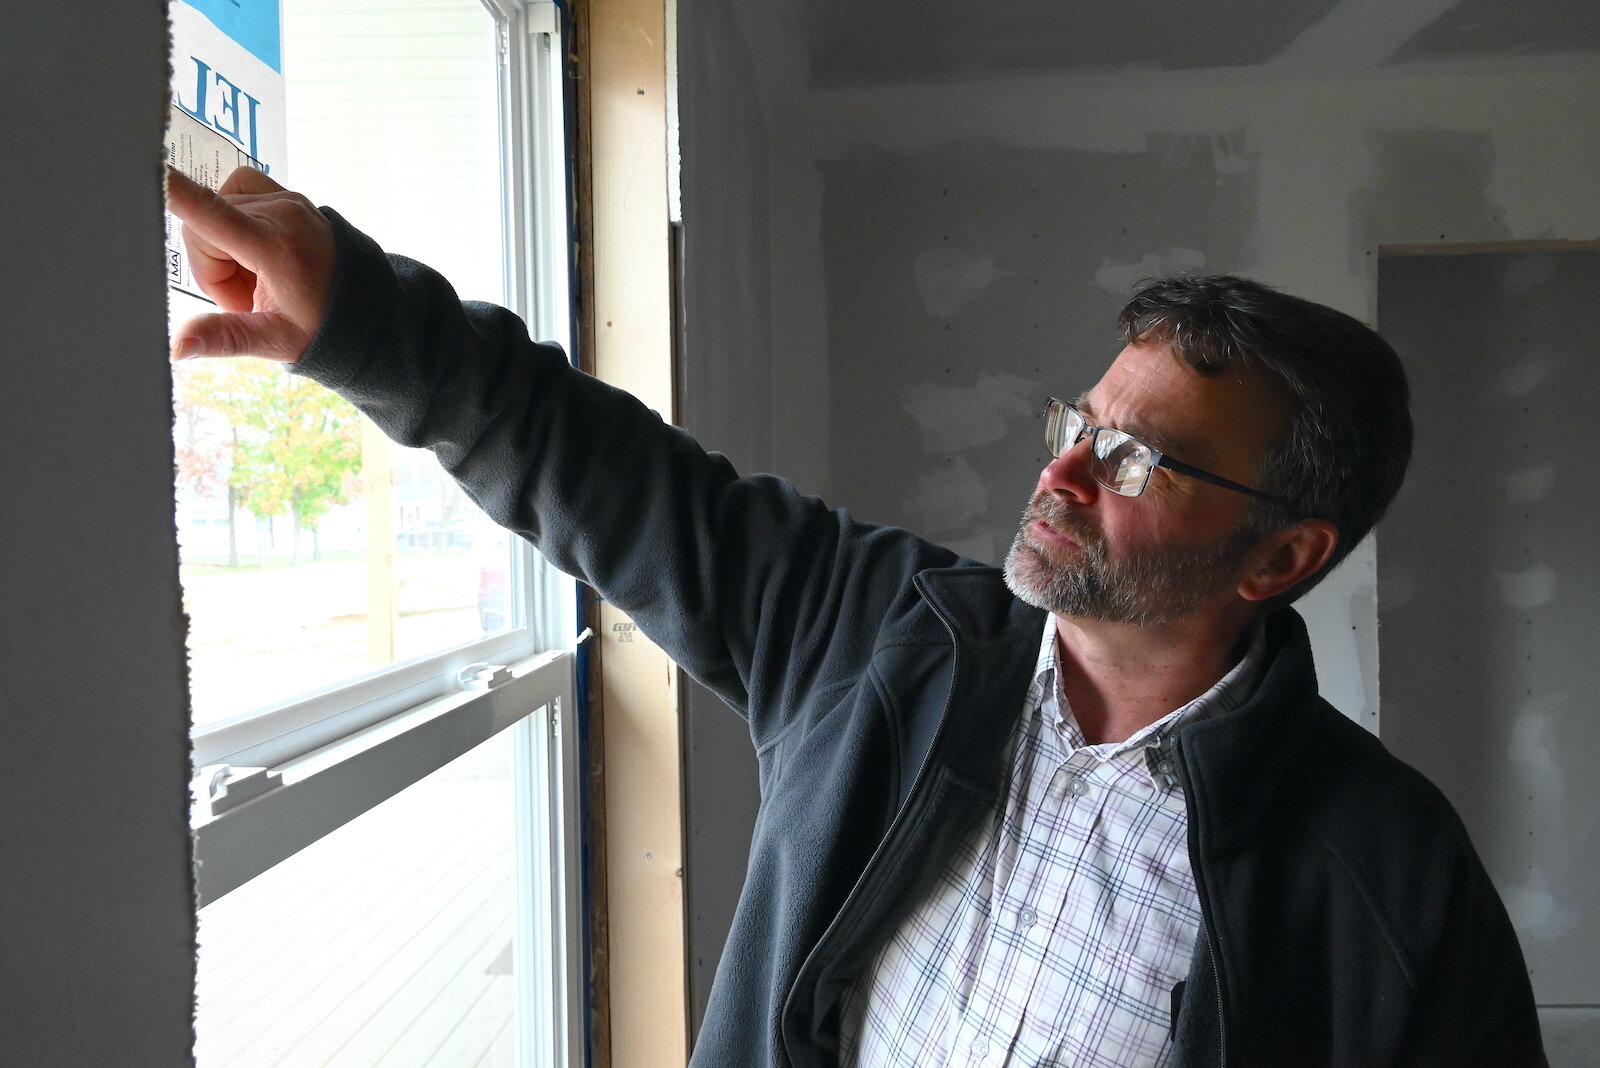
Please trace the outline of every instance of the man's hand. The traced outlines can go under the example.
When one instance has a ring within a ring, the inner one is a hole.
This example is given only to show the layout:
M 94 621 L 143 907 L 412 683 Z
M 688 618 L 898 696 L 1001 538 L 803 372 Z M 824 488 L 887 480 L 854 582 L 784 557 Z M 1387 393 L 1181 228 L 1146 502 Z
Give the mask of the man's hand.
M 331 225 L 306 198 L 286 190 L 263 173 L 247 167 L 235 170 L 216 193 L 168 167 L 167 196 L 168 209 L 184 222 L 183 237 L 195 279 L 203 292 L 217 302 L 223 312 L 191 318 L 174 333 L 171 358 L 251 355 L 291 364 L 301 357 L 323 321 L 332 286 L 336 253 Z

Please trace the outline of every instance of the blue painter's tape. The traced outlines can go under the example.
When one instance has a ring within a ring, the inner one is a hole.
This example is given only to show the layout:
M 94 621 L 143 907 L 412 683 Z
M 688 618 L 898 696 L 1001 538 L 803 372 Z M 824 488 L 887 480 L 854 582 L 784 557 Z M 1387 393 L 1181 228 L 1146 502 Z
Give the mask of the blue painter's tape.
M 279 0 L 185 0 L 193 7 L 205 16 L 224 33 L 250 52 L 276 72 L 282 74 L 280 14 Z

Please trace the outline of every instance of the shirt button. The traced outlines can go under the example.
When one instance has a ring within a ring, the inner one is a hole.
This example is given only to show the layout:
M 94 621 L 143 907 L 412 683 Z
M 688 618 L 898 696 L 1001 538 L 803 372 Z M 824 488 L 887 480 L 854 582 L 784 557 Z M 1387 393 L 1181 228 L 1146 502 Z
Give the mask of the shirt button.
M 1034 925 L 1037 920 L 1037 913 L 1032 907 L 1025 907 L 1020 910 L 1018 918 L 1020 925 L 1024 928 L 1028 928 Z
M 1075 776 L 1070 780 L 1069 789 L 1072 795 L 1079 797 L 1085 796 L 1088 793 L 1089 785 L 1086 779 L 1081 776 Z
M 985 1038 L 979 1037 L 972 1043 L 971 1052 L 974 1057 L 981 1058 L 985 1056 L 989 1049 L 989 1043 Z

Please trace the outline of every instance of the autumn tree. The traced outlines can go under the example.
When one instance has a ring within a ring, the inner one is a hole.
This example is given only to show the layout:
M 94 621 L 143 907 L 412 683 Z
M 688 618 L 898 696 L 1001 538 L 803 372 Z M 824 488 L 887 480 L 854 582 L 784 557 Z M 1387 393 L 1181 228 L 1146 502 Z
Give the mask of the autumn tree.
M 206 397 L 213 389 L 214 372 L 197 368 L 195 372 L 174 376 L 174 387 L 176 486 L 193 492 L 203 498 L 225 497 L 227 502 L 228 548 L 227 567 L 238 567 L 236 526 L 237 494 L 231 483 L 230 476 L 237 432 L 221 413 L 207 404 Z
M 230 501 L 260 517 L 290 516 L 294 525 L 293 562 L 298 563 L 301 530 L 315 531 L 328 510 L 350 501 L 361 467 L 359 414 L 351 405 L 306 378 L 284 374 L 278 366 L 256 361 L 217 360 L 179 373 L 193 378 L 182 386 L 182 402 L 215 414 L 231 431 L 227 446 Z M 204 463 L 196 459 L 193 478 L 203 478 Z M 180 478 L 184 472 L 180 453 Z

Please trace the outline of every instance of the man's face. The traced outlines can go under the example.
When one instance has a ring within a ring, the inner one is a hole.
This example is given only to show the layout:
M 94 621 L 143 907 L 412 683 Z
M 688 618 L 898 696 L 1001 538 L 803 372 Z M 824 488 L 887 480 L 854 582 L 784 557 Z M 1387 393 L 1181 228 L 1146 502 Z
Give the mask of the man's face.
M 1044 467 L 1006 562 L 1006 579 L 1023 601 L 1064 616 L 1143 625 L 1165 624 L 1232 597 L 1249 553 L 1264 532 L 1248 521 L 1250 497 L 1157 467 L 1140 497 L 1123 497 L 1097 484 L 1089 470 L 1089 444 L 1086 438 Z M 1204 378 L 1161 346 L 1139 344 L 1124 349 L 1101 380 L 1077 405 L 1091 424 L 1120 428 L 1181 460 L 1246 485 L 1258 485 L 1260 462 L 1288 425 L 1287 403 L 1266 383 L 1251 375 Z

